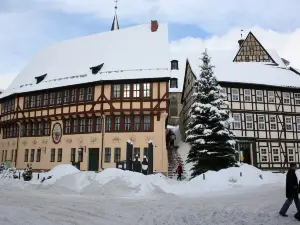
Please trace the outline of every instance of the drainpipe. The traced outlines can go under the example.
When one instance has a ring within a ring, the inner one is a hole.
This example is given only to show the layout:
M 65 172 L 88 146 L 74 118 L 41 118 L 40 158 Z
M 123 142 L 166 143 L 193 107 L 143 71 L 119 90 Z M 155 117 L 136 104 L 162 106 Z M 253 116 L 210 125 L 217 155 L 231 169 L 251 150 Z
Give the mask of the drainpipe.
M 104 126 L 104 118 L 102 114 L 101 117 L 101 121 L 102 129 L 101 127 L 102 135 L 102 141 L 101 154 L 100 161 L 101 159 L 100 163 L 100 167 L 103 171 L 104 167 L 103 169 L 103 161 L 104 145 L 104 131 L 105 133 Z

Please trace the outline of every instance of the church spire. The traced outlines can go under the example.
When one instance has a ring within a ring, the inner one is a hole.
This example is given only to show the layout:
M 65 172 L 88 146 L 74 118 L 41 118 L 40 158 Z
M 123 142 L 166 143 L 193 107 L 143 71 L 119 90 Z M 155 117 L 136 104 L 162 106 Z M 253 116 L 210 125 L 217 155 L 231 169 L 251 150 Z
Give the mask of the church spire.
M 119 26 L 117 14 L 117 9 L 118 7 L 117 6 L 118 0 L 115 0 L 116 3 L 115 8 L 115 13 L 111 29 L 111 31 L 118 30 L 119 28 Z

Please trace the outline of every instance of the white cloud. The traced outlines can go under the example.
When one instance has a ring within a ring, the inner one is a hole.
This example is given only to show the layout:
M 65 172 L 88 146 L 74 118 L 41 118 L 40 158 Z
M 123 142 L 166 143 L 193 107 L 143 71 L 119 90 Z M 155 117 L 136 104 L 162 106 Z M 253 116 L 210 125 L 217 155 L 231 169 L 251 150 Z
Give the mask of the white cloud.
M 300 29 L 287 33 L 280 33 L 273 31 L 269 30 L 265 30 L 261 28 L 257 27 L 253 27 L 244 31 L 244 38 L 250 30 L 257 38 L 266 49 L 273 49 L 277 51 L 281 57 L 287 59 L 294 67 L 300 68 Z M 199 52 L 199 57 L 205 48 L 212 50 L 223 50 L 236 49 L 238 52 L 238 39 L 240 39 L 240 29 L 233 29 L 224 35 L 220 36 L 213 36 L 204 39 L 198 38 L 187 37 L 177 41 L 173 41 L 171 44 L 171 50 L 173 58 L 178 56 L 182 61 L 190 53 L 195 53 Z
M 300 23 L 300 19 L 299 15 L 300 7 L 299 0 L 225 0 L 171 0 L 119 0 L 119 11 L 120 19 L 124 21 L 130 21 L 136 23 L 144 22 L 155 17 L 165 21 L 182 24 L 191 24 L 196 25 L 209 32 L 216 33 L 223 33 L 234 27 L 251 27 L 257 25 L 264 28 L 269 28 L 277 30 L 285 31 L 299 27 Z M 84 1 L 80 0 L 35 0 L 36 2 L 53 9 L 62 11 L 68 13 L 80 13 L 89 14 L 102 19 L 111 19 L 114 8 L 114 1 L 110 0 L 88 0 Z

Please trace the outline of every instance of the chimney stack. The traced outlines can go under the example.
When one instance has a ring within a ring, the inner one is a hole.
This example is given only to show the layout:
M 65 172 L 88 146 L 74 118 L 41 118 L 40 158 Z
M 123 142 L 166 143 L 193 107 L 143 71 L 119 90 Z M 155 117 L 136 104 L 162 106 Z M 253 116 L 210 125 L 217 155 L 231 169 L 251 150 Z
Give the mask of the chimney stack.
M 151 32 L 156 32 L 158 29 L 158 24 L 157 20 L 151 20 Z

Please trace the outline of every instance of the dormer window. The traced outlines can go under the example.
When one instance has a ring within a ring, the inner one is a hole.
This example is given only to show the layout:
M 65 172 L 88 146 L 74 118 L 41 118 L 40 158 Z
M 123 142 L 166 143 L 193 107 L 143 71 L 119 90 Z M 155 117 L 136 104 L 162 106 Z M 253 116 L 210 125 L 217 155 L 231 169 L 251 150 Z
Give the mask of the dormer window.
M 45 74 L 37 77 L 35 77 L 36 81 L 36 84 L 38 84 L 42 82 L 45 78 L 47 75 L 48 74 Z
M 170 88 L 178 88 L 178 79 L 176 78 L 171 78 L 170 81 Z
M 171 63 L 171 70 L 178 70 L 179 69 L 178 66 L 178 60 L 172 60 Z
M 90 68 L 92 72 L 92 74 L 97 74 L 102 68 L 104 64 L 103 62 L 102 64 L 101 64 L 97 66 L 92 67 Z

